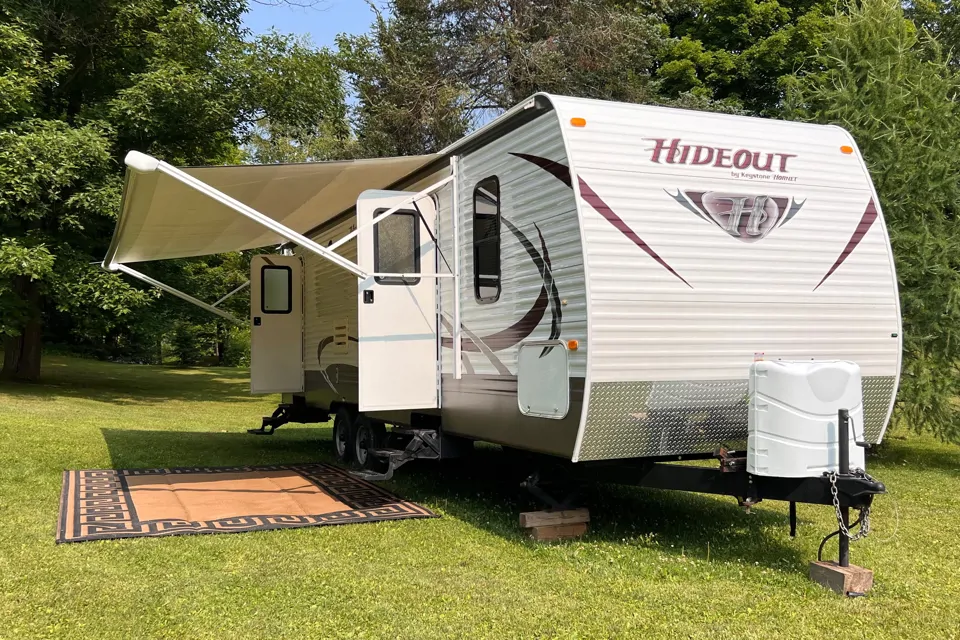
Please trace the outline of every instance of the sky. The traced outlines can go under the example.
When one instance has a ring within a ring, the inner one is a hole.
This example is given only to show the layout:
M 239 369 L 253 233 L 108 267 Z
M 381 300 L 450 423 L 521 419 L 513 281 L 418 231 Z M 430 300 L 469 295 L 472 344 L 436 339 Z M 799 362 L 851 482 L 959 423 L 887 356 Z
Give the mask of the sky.
M 250 11 L 245 15 L 244 24 L 256 34 L 266 33 L 275 28 L 279 33 L 307 35 L 317 46 L 335 47 L 335 37 L 340 33 L 359 34 L 367 31 L 372 21 L 373 13 L 365 0 L 319 0 L 312 6 L 293 6 L 280 0 L 251 0 Z M 302 4 L 306 4 L 313 0 L 293 0 Z

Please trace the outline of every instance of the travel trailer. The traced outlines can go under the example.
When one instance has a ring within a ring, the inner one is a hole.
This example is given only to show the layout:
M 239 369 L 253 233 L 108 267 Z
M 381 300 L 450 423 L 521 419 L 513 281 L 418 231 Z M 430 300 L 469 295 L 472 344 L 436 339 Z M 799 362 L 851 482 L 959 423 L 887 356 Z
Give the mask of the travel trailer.
M 103 267 L 134 276 L 239 323 L 218 307 L 152 279 L 129 266 L 134 263 L 267 247 L 279 252 L 254 256 L 251 269 L 251 392 L 283 394 L 283 403 L 259 431 L 269 433 L 285 421 L 322 421 L 333 415 L 337 454 L 374 468 L 369 478 L 386 478 L 406 460 L 461 454 L 472 440 L 543 454 L 634 484 L 726 493 L 747 501 L 765 498 L 831 504 L 830 481 L 847 447 L 853 465 L 863 468 L 862 444 L 881 442 L 892 409 L 900 371 L 901 327 L 896 276 L 881 207 L 863 159 L 849 133 L 835 127 L 537 94 L 441 152 L 425 156 L 282 165 L 176 168 L 138 152 L 129 153 L 122 211 Z M 882 484 L 851 472 L 835 483 L 843 506 L 866 506 Z M 722 471 L 656 463 L 720 456 Z M 758 414 L 771 404 L 781 408 L 779 428 Z M 843 439 L 838 410 L 850 415 L 849 437 Z

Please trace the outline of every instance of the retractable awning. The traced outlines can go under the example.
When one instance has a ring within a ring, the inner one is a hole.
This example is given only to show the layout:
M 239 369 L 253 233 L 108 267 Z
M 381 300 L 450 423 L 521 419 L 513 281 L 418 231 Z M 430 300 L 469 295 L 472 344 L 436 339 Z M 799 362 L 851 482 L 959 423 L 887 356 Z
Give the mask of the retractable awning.
M 260 213 L 290 230 L 303 234 L 353 206 L 359 194 L 366 189 L 385 188 L 440 157 L 435 155 L 315 163 L 182 168 L 177 172 L 194 178 L 208 189 L 198 189 L 162 169 L 170 167 L 144 154 L 132 152 L 128 156 L 122 209 L 110 248 L 104 262 L 105 266 L 163 259 L 191 257 L 275 245 L 285 241 L 283 236 L 259 222 L 237 214 L 235 209 L 211 194 L 225 195 Z

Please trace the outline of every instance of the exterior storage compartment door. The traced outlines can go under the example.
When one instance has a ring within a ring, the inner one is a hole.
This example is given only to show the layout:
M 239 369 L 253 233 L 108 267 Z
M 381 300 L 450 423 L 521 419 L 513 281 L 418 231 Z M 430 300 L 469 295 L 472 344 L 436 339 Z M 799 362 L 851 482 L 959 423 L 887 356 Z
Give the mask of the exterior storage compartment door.
M 258 394 L 290 392 L 301 392 L 304 388 L 303 360 L 302 267 L 299 256 L 257 255 L 251 259 L 251 393 Z
M 435 408 L 439 406 L 437 371 L 438 352 L 437 317 L 436 247 L 433 240 L 437 209 L 432 198 L 425 197 L 371 226 L 373 220 L 413 194 L 404 192 L 366 191 L 357 201 L 358 265 L 372 276 L 358 284 L 359 406 L 361 411 Z

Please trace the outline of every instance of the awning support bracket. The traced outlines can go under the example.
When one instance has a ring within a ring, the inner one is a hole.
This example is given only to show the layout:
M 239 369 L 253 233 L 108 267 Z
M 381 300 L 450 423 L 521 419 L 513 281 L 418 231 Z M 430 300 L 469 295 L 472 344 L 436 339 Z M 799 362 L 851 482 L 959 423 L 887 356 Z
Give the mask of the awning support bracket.
M 218 307 L 222 303 L 245 288 L 250 285 L 250 280 L 248 280 L 231 291 L 215 302 L 213 303 L 212 307 Z
M 122 264 L 117 263 L 112 265 L 113 269 L 129 275 L 182 299 L 203 309 L 217 315 L 242 327 L 247 326 L 247 322 L 239 319 L 227 312 L 212 305 L 206 303 L 164 283 Z

